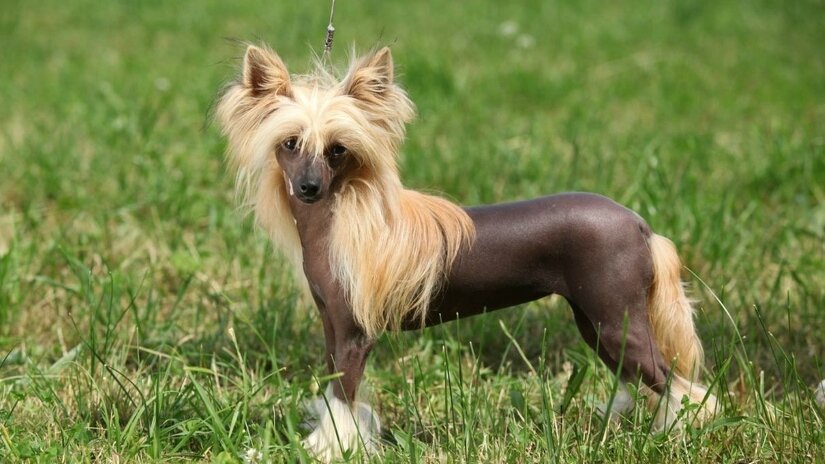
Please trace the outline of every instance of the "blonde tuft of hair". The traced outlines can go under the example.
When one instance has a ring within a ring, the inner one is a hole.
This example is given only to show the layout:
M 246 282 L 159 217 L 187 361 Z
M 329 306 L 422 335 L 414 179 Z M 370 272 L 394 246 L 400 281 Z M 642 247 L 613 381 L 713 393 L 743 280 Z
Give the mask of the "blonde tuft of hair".
M 394 72 L 390 50 L 385 47 L 364 57 L 353 60 L 342 84 L 342 93 L 351 96 L 353 123 L 350 132 L 356 134 L 366 149 L 360 151 L 361 170 L 346 185 L 336 199 L 333 209 L 334 216 L 328 244 L 330 265 L 334 276 L 345 289 L 356 321 L 370 338 L 374 338 L 385 330 L 396 330 L 406 323 L 424 323 L 430 306 L 444 284 L 454 261 L 462 248 L 472 243 L 475 231 L 471 220 L 463 209 L 442 198 L 404 189 L 399 179 L 396 162 L 399 147 L 404 137 L 406 124 L 414 115 L 414 107 L 405 92 L 393 82 Z
M 295 266 L 301 264 L 301 253 L 300 242 L 287 200 L 286 188 L 282 170 L 273 157 L 267 156 L 272 148 L 262 136 L 261 127 L 269 115 L 273 114 L 291 98 L 293 91 L 291 80 L 284 64 L 277 54 L 264 46 L 248 45 L 240 77 L 225 87 L 217 103 L 215 115 L 222 132 L 227 138 L 227 164 L 235 176 L 236 198 L 241 208 L 246 212 L 253 212 L 258 225 L 266 231 L 278 250 Z
M 694 312 L 691 302 L 687 297 L 680 277 L 681 265 L 675 246 L 670 240 L 654 233 L 648 241 L 652 256 L 654 275 L 653 282 L 649 295 L 649 318 L 655 340 L 665 360 L 673 366 L 674 373 L 667 388 L 666 398 L 662 398 L 648 390 L 648 408 L 653 411 L 657 411 L 655 422 L 657 429 L 667 429 L 672 423 L 681 407 L 682 398 L 687 397 L 691 403 L 701 405 L 692 415 L 691 422 L 697 424 L 707 421 L 719 411 L 720 406 L 715 396 L 710 393 L 707 388 L 699 383 L 699 376 L 704 363 L 704 352 L 694 324 Z
M 473 224 L 466 212 L 445 199 L 403 189 L 393 192 L 398 201 L 391 211 L 383 200 L 387 192 L 369 183 L 351 184 L 350 190 L 339 198 L 335 208 L 335 221 L 330 238 L 330 261 L 335 277 L 345 286 L 355 319 L 369 337 L 375 337 L 385 330 L 397 330 L 405 325 L 416 324 L 424 325 L 429 307 L 445 283 L 451 268 L 462 247 L 471 246 L 475 232 Z
M 704 361 L 703 349 L 694 324 L 694 311 L 690 301 L 687 297 L 680 277 L 681 263 L 673 243 L 669 239 L 654 233 L 649 240 L 649 244 L 653 261 L 654 277 L 649 299 L 650 306 L 649 317 L 657 344 L 666 362 L 673 363 L 677 373 L 691 380 L 696 380 Z

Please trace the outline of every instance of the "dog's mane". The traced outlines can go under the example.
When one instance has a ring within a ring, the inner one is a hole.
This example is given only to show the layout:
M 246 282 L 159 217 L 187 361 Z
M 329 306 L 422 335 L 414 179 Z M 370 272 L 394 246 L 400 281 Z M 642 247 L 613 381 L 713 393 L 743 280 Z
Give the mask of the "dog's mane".
M 430 304 L 437 296 L 461 248 L 470 244 L 475 236 L 472 221 L 463 209 L 445 199 L 405 189 L 400 181 L 396 160 L 400 145 L 405 135 L 405 124 L 414 116 L 414 107 L 404 91 L 394 83 L 381 81 L 370 74 L 374 69 L 373 56 L 353 60 L 344 78 L 340 80 L 318 62 L 312 74 L 290 77 L 288 82 L 296 96 L 304 99 L 323 98 L 323 92 L 350 92 L 353 97 L 343 109 L 353 118 L 346 126 L 351 140 L 360 145 L 359 174 L 347 182 L 333 200 L 333 223 L 325 246 L 333 276 L 345 290 L 356 320 L 370 338 L 387 329 L 397 329 L 404 323 L 424 322 Z M 242 208 L 253 212 L 259 225 L 266 230 L 278 249 L 291 261 L 297 274 L 302 268 L 302 250 L 297 228 L 289 207 L 287 190 L 282 169 L 271 154 L 272 140 L 291 123 L 289 112 L 290 97 L 276 95 L 270 98 L 250 98 L 250 91 L 241 80 L 228 85 L 218 103 L 217 116 L 229 141 L 228 160 L 236 175 L 236 187 Z
M 464 210 L 442 198 L 400 188 L 388 191 L 386 185 L 378 187 L 373 183 L 351 182 L 336 200 L 334 222 L 329 239 L 329 257 L 333 272 L 337 279 L 346 286 L 355 318 L 369 336 L 375 336 L 385 329 L 398 329 L 404 323 L 419 323 L 423 326 L 430 304 L 437 296 L 461 248 L 470 244 L 474 236 L 473 224 Z

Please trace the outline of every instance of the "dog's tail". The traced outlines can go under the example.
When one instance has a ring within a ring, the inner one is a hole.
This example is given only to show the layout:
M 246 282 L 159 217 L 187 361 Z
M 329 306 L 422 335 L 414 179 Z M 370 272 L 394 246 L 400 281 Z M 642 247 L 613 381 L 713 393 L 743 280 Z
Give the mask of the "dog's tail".
M 698 382 L 700 372 L 704 362 L 704 352 L 694 324 L 694 311 L 690 301 L 687 297 L 680 276 L 681 264 L 673 242 L 662 236 L 653 234 L 648 241 L 652 256 L 654 276 L 652 286 L 649 293 L 649 318 L 655 340 L 665 360 L 672 366 L 673 372 L 669 387 L 669 397 L 664 408 L 657 406 L 655 396 L 649 399 L 651 409 L 658 409 L 657 422 L 660 428 L 668 423 L 671 412 L 679 409 L 682 397 L 686 395 L 692 403 L 701 405 L 693 417 L 698 422 L 706 421 L 718 411 L 719 406 L 716 398 L 708 390 Z
M 681 264 L 674 245 L 670 240 L 654 233 L 648 241 L 652 256 L 654 276 L 649 296 L 649 318 L 656 342 L 666 362 L 670 363 L 678 375 L 693 381 L 697 380 L 704 361 L 703 349 L 695 329 L 693 317 L 694 313 L 692 306 L 685 293 L 680 277 Z

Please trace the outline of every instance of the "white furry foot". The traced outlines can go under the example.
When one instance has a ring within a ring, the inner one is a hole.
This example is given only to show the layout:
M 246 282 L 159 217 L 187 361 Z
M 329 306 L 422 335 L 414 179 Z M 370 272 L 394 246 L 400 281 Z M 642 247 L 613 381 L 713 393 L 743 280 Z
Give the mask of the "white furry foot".
M 649 399 L 650 407 L 655 415 L 653 420 L 652 431 L 656 433 L 672 431 L 678 431 L 682 429 L 683 424 L 679 417 L 679 413 L 682 408 L 681 396 L 676 394 L 672 390 L 668 390 L 667 395 L 652 395 Z
M 618 422 L 620 416 L 622 416 L 631 411 L 635 408 L 635 401 L 624 383 L 621 382 L 611 405 L 610 401 L 600 404 L 596 407 L 599 414 L 603 417 L 607 416 L 613 422 Z M 610 408 L 608 411 L 608 404 Z
M 653 432 L 679 431 L 683 428 L 683 419 L 687 419 L 688 424 L 698 425 L 710 419 L 720 410 L 716 397 L 708 393 L 708 388 L 675 375 L 665 395 L 661 396 L 653 394 L 648 397 L 648 407 L 655 413 L 653 425 Z M 683 409 L 683 397 L 687 397 L 690 404 L 694 405 L 695 409 L 680 417 L 680 411 Z
M 352 409 L 343 401 L 334 396 L 331 384 L 323 397 L 314 398 L 307 405 L 309 411 L 317 416 L 314 430 L 304 439 L 303 445 L 310 454 L 317 459 L 324 462 L 329 462 L 342 456 L 344 451 L 362 448 L 371 454 L 377 452 L 380 427 L 380 421 L 377 415 L 367 403 L 355 401 Z

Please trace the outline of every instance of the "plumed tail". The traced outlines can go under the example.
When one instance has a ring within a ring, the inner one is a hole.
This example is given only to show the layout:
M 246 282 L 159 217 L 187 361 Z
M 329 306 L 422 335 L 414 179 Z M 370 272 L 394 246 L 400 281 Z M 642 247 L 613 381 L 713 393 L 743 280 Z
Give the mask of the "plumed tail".
M 704 361 L 703 349 L 695 329 L 693 317 L 694 313 L 691 303 L 685 293 L 680 277 L 681 264 L 674 245 L 670 240 L 654 233 L 648 241 L 652 256 L 654 275 L 652 287 L 649 294 L 649 318 L 656 342 L 666 362 L 670 364 L 680 376 L 694 381 L 698 379 L 699 373 Z
M 715 396 L 709 393 L 707 388 L 699 383 L 699 375 L 704 363 L 704 352 L 694 324 L 694 311 L 690 301 L 686 295 L 680 277 L 681 263 L 674 245 L 670 240 L 654 233 L 648 241 L 652 256 L 654 275 L 652 287 L 649 294 L 649 319 L 656 342 L 665 360 L 673 368 L 673 374 L 668 387 L 668 393 L 664 403 L 657 399 L 658 395 L 650 395 L 648 407 L 656 411 L 655 425 L 656 429 L 667 429 L 681 407 L 682 397 L 687 396 L 690 402 L 701 406 L 691 414 L 693 424 L 706 422 L 719 411 L 719 404 Z

